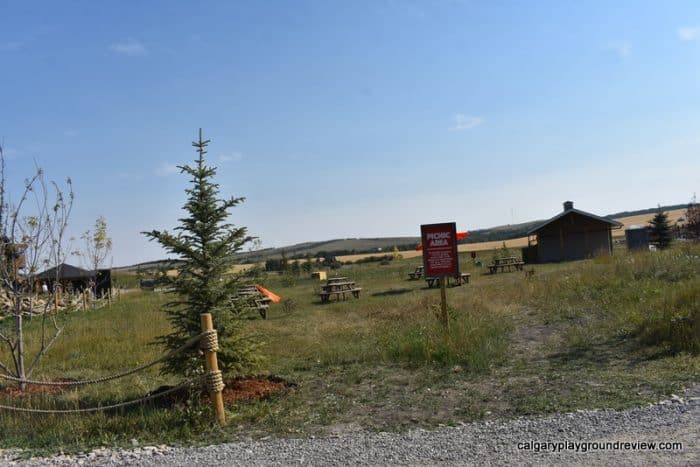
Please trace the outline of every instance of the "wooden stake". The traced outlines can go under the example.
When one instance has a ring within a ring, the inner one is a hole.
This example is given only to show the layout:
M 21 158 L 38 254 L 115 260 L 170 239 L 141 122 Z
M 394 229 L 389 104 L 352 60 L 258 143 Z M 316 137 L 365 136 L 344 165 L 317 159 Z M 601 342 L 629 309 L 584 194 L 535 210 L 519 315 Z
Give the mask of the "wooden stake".
M 225 423 L 225 417 L 223 399 L 221 391 L 210 391 L 210 396 L 213 403 L 218 423 L 223 426 Z M 205 357 L 206 369 L 209 372 L 219 372 L 216 352 L 204 350 Z M 211 314 L 209 313 L 203 313 L 200 315 L 202 331 L 206 332 L 214 329 Z
M 440 277 L 439 282 L 440 282 L 441 298 L 441 304 L 442 318 L 443 324 L 446 330 L 449 329 L 449 320 L 447 308 L 446 293 L 446 284 L 447 280 L 446 277 Z
M 87 304 L 86 291 L 83 291 L 82 296 L 83 307 L 83 311 L 86 311 L 87 309 Z

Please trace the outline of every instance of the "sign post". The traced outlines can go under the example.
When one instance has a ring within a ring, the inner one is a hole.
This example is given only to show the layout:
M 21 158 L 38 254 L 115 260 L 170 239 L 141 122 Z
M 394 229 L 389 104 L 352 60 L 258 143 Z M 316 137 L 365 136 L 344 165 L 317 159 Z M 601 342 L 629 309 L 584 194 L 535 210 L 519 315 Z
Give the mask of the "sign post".
M 450 326 L 447 310 L 446 291 L 447 276 L 459 276 L 459 265 L 457 247 L 456 223 L 452 223 L 429 224 L 421 225 L 421 235 L 423 256 L 424 272 L 426 278 L 431 277 L 439 278 L 441 293 L 441 300 L 442 322 L 446 329 Z
M 443 325 L 447 331 L 449 328 L 449 317 L 447 308 L 446 291 L 446 278 L 442 276 L 439 280 L 440 285 L 441 297 L 441 316 Z

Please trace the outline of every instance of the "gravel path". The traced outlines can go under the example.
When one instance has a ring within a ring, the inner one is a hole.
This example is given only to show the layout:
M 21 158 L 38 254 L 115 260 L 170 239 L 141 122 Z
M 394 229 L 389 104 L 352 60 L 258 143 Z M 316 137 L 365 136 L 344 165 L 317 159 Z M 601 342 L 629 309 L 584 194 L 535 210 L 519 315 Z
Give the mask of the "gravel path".
M 0 451 L 0 465 L 160 465 L 177 466 L 210 465 L 427 465 L 445 464 L 454 465 L 664 465 L 700 465 L 700 398 L 693 394 L 646 407 L 622 411 L 601 410 L 583 411 L 540 418 L 519 419 L 507 422 L 480 422 L 430 431 L 416 430 L 404 433 L 381 433 L 359 432 L 318 439 L 278 439 L 240 442 L 196 448 L 175 448 L 164 446 L 141 447 L 129 450 L 100 449 L 87 454 L 17 461 L 18 450 Z M 627 443 L 682 443 L 682 449 L 666 450 L 634 450 L 633 444 L 623 445 Z M 568 443 L 568 447 L 548 446 L 536 452 L 536 448 L 546 443 Z M 619 443 L 604 451 L 590 444 Z M 520 443 L 532 443 L 529 449 L 518 449 Z

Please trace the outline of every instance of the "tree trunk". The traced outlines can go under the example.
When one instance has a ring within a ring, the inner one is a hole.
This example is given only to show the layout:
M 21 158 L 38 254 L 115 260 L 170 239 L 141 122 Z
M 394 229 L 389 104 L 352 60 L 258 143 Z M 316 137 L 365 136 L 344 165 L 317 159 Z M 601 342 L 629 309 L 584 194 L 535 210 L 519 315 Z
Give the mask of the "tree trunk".
M 16 354 L 17 360 L 17 377 L 23 380 L 26 378 L 25 373 L 24 359 L 23 324 L 21 295 L 17 295 L 15 298 L 15 319 L 17 342 Z M 21 391 L 25 391 L 26 384 L 20 381 L 19 386 Z

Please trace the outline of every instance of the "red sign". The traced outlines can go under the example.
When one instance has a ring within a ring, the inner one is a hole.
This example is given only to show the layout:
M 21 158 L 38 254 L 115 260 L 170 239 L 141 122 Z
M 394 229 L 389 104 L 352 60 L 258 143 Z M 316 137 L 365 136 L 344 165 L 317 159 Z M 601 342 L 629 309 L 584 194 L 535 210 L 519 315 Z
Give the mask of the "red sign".
M 457 244 L 456 223 L 448 223 L 421 225 L 421 234 L 423 250 L 423 255 L 424 273 L 426 277 L 430 277 L 453 276 L 459 274 L 459 268 L 457 248 Z

